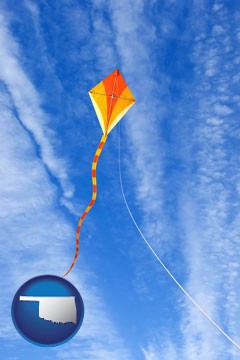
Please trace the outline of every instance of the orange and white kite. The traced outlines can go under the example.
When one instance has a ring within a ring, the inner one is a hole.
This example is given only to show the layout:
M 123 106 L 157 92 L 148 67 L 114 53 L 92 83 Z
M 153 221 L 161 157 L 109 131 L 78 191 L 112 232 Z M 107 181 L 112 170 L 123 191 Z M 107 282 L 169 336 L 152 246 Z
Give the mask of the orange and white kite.
M 92 198 L 82 215 L 78 223 L 76 234 L 76 245 L 74 258 L 68 270 L 63 276 L 65 277 L 72 269 L 77 259 L 79 252 L 79 242 L 81 225 L 84 219 L 96 201 L 97 193 L 97 187 L 96 170 L 99 158 L 106 141 L 109 133 L 127 112 L 135 103 L 135 99 L 132 94 L 123 77 L 118 69 L 116 69 L 102 81 L 89 91 L 89 94 L 95 110 L 103 132 L 101 139 L 96 151 L 92 164 Z

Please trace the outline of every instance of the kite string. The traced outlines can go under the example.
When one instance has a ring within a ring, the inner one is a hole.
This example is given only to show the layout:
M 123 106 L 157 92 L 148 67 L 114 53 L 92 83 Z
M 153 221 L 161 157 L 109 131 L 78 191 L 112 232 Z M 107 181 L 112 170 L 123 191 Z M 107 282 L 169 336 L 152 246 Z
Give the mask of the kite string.
M 119 157 L 118 161 L 119 165 L 119 175 L 121 190 L 124 201 L 125 204 L 129 214 L 134 224 L 140 235 L 152 253 L 164 269 L 175 283 L 186 296 L 197 308 L 222 334 L 224 336 L 239 350 L 240 350 L 240 346 L 210 317 L 205 311 L 191 296 L 183 287 L 177 280 L 171 272 L 166 266 L 156 253 L 145 237 L 138 225 L 129 207 L 124 191 L 122 179 L 121 164 L 121 138 L 120 123 L 119 126 Z
M 102 135 L 102 137 L 100 141 L 93 159 L 92 166 L 92 195 L 91 200 L 82 215 L 78 223 L 76 233 L 76 239 L 75 254 L 72 262 L 68 270 L 63 276 L 64 277 L 71 271 L 76 262 L 79 253 L 80 237 L 80 231 L 82 223 L 84 219 L 93 206 L 96 200 L 97 196 L 97 185 L 96 170 L 99 158 L 103 148 L 107 139 L 107 135 Z

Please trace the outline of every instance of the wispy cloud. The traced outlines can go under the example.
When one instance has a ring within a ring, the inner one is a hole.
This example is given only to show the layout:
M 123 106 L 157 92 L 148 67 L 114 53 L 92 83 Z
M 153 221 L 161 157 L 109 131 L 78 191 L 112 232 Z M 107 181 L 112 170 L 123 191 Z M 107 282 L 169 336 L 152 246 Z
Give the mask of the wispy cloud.
M 151 341 L 146 348 L 142 348 L 142 351 L 144 355 L 144 359 L 147 360 L 157 360 L 161 358 L 163 360 L 172 360 L 179 359 L 181 355 L 181 354 L 174 343 L 168 340 L 161 340 L 160 344 L 156 341 Z
M 239 180 L 235 150 L 233 143 L 239 137 L 237 119 L 233 109 L 237 106 L 232 99 L 234 89 L 230 80 L 236 73 L 237 69 L 232 66 L 232 60 L 238 55 L 229 36 L 230 27 L 235 25 L 230 20 L 231 16 L 222 3 L 213 7 L 213 11 L 219 11 L 216 19 L 211 11 L 202 20 L 211 24 L 209 37 L 206 30 L 201 39 L 195 39 L 194 61 L 196 72 L 199 76 L 196 80 L 196 96 L 198 104 L 193 116 L 194 126 L 191 148 L 192 159 L 190 165 L 193 170 L 186 184 L 187 188 L 181 194 L 182 214 L 182 221 L 186 243 L 185 252 L 185 258 L 189 266 L 189 273 L 188 288 L 191 293 L 204 308 L 237 342 L 239 325 L 232 320 L 240 312 L 237 300 L 238 286 L 236 279 L 239 269 L 236 258 L 239 242 L 234 240 L 239 232 L 238 220 L 239 214 L 235 203 L 239 200 L 238 187 Z M 201 359 L 208 354 L 208 359 L 217 359 L 224 354 L 232 359 L 239 357 L 238 352 L 197 313 L 191 304 L 186 304 L 188 311 L 188 316 L 183 323 L 182 330 L 185 336 L 184 358 L 191 359 Z M 211 71 L 211 80 L 207 79 Z M 203 22 L 202 29 L 206 28 Z M 233 296 L 229 297 L 230 292 Z
M 9 32 L 4 13 L 2 11 L 0 18 L 0 45 L 1 49 L 0 70 L 0 76 L 5 85 L 8 92 L 11 98 L 11 101 L 17 115 L 19 121 L 31 135 L 36 145 L 36 151 L 39 151 L 39 154 L 45 166 L 50 172 L 60 183 L 64 192 L 64 196 L 71 197 L 73 193 L 74 189 L 67 176 L 67 166 L 66 161 L 62 158 L 57 157 L 54 153 L 54 137 L 50 128 L 50 121 L 48 117 L 43 111 L 41 107 L 41 98 L 34 86 L 25 73 L 20 61 L 22 55 L 18 44 L 14 39 Z

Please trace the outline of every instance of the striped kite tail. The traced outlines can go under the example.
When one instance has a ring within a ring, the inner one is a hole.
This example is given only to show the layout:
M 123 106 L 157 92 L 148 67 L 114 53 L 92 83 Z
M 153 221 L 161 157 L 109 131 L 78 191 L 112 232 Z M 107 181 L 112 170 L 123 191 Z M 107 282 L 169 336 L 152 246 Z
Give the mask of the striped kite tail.
M 80 229 L 84 219 L 90 210 L 93 206 L 96 200 L 97 196 L 97 185 L 96 170 L 99 158 L 103 148 L 107 139 L 107 135 L 103 135 L 101 139 L 95 154 L 92 164 L 92 196 L 91 200 L 82 215 L 78 223 L 76 234 L 76 243 L 75 254 L 71 265 L 68 270 L 63 276 L 64 277 L 71 271 L 76 262 L 79 252 Z

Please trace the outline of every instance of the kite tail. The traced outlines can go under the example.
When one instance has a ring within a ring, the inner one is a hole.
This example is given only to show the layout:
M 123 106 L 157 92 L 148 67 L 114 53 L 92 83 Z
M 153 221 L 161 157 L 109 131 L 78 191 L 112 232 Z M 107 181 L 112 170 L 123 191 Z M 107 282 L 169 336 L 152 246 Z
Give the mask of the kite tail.
M 76 261 L 79 253 L 79 249 L 80 229 L 84 219 L 90 210 L 93 206 L 96 200 L 97 196 L 97 185 L 96 170 L 98 162 L 99 157 L 101 153 L 107 139 L 107 135 L 104 134 L 101 139 L 95 154 L 94 157 L 92 164 L 92 196 L 91 200 L 82 215 L 78 223 L 77 229 L 76 232 L 76 243 L 75 254 L 71 265 L 68 270 L 63 276 L 64 277 L 70 272 L 75 264 Z

